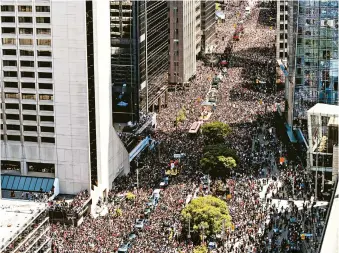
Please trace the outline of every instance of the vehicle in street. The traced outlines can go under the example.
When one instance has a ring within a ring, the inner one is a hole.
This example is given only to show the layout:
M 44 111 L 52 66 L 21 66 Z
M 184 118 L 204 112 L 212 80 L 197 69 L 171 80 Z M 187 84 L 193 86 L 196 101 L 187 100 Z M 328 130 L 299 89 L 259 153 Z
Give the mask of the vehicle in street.
M 122 244 L 118 249 L 117 253 L 124 253 L 128 252 L 132 245 L 131 242 L 127 242 L 127 243 Z
M 135 223 L 135 227 L 136 229 L 140 229 L 143 230 L 144 229 L 144 225 L 146 222 L 146 220 L 144 219 L 136 219 Z

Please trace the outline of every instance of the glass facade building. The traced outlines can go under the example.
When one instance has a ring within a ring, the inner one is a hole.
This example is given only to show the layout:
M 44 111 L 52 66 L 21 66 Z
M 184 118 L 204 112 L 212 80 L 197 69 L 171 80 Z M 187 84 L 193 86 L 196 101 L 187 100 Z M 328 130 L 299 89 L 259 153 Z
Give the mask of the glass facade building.
M 167 1 L 111 1 L 111 53 L 113 101 L 113 121 L 116 123 L 125 123 L 129 121 L 136 122 L 139 120 L 139 111 L 146 111 L 160 96 L 159 92 L 163 86 L 167 85 L 169 59 L 168 54 L 169 41 L 168 14 Z
M 294 77 L 294 89 L 293 100 L 288 102 L 293 104 L 293 125 L 301 126 L 303 130 L 307 122 L 307 110 L 317 103 L 338 104 L 338 0 L 301 0 L 293 2 L 294 11 L 294 15 L 289 15 L 294 18 L 293 22 L 295 38 L 289 46 L 296 49 L 290 51 L 294 53 L 293 62 L 289 65 L 294 69 L 289 71 Z

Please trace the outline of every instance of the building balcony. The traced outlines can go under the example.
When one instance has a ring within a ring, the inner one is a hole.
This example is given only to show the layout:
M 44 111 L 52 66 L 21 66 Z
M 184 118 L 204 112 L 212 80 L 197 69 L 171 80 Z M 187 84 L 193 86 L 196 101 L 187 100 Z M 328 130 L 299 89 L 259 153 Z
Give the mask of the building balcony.
M 5 92 L 12 93 L 19 93 L 19 89 L 17 88 L 12 88 L 7 87 L 3 88 L 4 92 L 7 93 Z
M 19 112 L 20 114 L 19 109 L 6 109 L 5 112 L 7 114 L 19 114 Z
M 3 69 L 5 71 L 17 71 L 18 69 L 18 67 L 16 66 L 4 66 Z
M 33 23 L 18 23 L 18 28 L 33 28 Z

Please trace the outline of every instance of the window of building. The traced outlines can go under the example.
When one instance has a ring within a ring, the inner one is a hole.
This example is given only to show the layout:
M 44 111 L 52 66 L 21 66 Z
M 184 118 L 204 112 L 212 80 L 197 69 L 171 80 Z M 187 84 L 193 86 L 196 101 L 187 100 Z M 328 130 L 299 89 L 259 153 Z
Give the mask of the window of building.
M 39 89 L 47 89 L 52 90 L 53 89 L 53 85 L 50 83 L 39 83 Z
M 5 135 L 1 134 L 1 140 L 4 140 L 4 136 Z M 1 165 L 1 170 L 3 168 Z
M 50 7 L 48 6 L 36 6 L 36 12 L 50 12 Z
M 32 111 L 36 110 L 36 105 L 32 104 L 23 104 L 22 107 L 23 110 L 34 110 Z
M 53 105 L 40 105 L 40 110 L 43 111 L 53 111 Z
M 21 72 L 21 77 L 24 78 L 34 78 L 35 77 L 35 73 L 33 72 Z
M 17 66 L 17 61 L 13 60 L 4 60 L 3 62 L 3 66 Z
M 48 100 L 53 101 L 53 95 L 41 94 L 39 96 L 39 100 Z
M 17 77 L 18 75 L 16 71 L 4 71 L 4 77 Z
M 20 136 L 12 135 L 7 135 L 8 142 L 9 141 L 20 141 Z
M 19 34 L 33 34 L 33 28 L 19 28 Z
M 7 88 L 18 88 L 18 83 L 16 82 L 4 82 L 4 87 Z
M 5 34 L 15 34 L 16 30 L 15 28 L 9 27 L 3 27 L 2 29 L 2 33 Z
M 42 126 L 40 128 L 41 132 L 45 132 L 54 133 L 54 127 L 50 127 Z
M 19 17 L 19 23 L 33 23 L 32 17 Z
M 20 56 L 34 56 L 34 51 L 30 50 L 20 50 Z
M 41 137 L 41 142 L 48 143 L 55 143 L 55 138 L 51 137 Z
M 51 29 L 47 28 L 37 28 L 37 34 L 42 35 L 42 34 L 45 35 L 51 35 Z
M 1 7 L 1 11 L 4 12 L 14 12 L 15 10 L 14 5 L 2 5 Z
M 16 45 L 16 39 L 12 38 L 2 38 L 2 44 L 5 45 Z
M 33 45 L 33 39 L 19 39 L 19 44 L 22 45 Z
M 21 83 L 22 87 L 22 88 L 31 89 L 35 89 L 35 83 L 29 82 L 23 82 Z
M 21 12 L 32 12 L 32 6 L 24 5 L 26 6 L 18 6 L 18 11 Z
M 37 163 L 27 162 L 28 171 L 31 172 L 51 173 L 55 173 L 55 168 L 54 164 L 42 163 Z
M 7 103 L 5 104 L 6 108 L 7 109 L 19 109 L 19 104 L 11 103 Z
M 23 120 L 26 121 L 26 120 L 29 121 L 36 121 L 36 115 L 23 115 Z
M 15 93 L 5 93 L 5 98 L 12 99 L 18 99 L 19 98 L 19 94 Z
M 43 51 L 39 50 L 38 52 L 38 56 L 45 56 L 50 57 L 52 55 L 51 51 Z
M 37 132 L 37 126 L 23 126 L 25 132 L 26 131 L 32 131 Z
M 16 50 L 14 49 L 4 49 L 2 50 L 3 54 L 4 55 L 16 55 Z
M 38 67 L 41 68 L 52 68 L 52 62 L 40 61 L 38 63 Z
M 22 94 L 22 99 L 25 99 L 36 100 L 36 95 L 34 94 Z
M 36 17 L 36 23 L 50 23 L 50 18 L 48 17 Z
M 44 46 L 51 46 L 51 39 L 37 39 L 37 45 Z
M 6 119 L 9 120 L 19 120 L 19 115 L 17 114 L 6 114 Z
M 54 122 L 54 116 L 40 116 L 40 121 L 45 121 Z
M 51 79 L 52 77 L 52 73 L 48 73 L 40 72 L 38 74 L 38 78 L 46 78 Z
M 34 67 L 34 61 L 20 61 L 20 66 L 23 67 Z
M 38 142 L 38 138 L 34 136 L 24 136 L 24 141 L 27 142 Z
M 20 131 L 20 125 L 7 124 L 6 126 L 7 130 Z
M 10 17 L 4 16 L 2 17 L 1 18 L 1 22 L 4 23 L 15 23 L 15 17 Z

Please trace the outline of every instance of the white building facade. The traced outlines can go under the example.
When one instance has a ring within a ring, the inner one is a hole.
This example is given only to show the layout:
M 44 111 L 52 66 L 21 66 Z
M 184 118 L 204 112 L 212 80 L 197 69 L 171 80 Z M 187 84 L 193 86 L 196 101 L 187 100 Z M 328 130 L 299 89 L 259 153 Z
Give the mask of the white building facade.
M 168 1 L 169 7 L 170 35 L 170 56 L 169 79 L 169 83 L 183 83 L 188 82 L 188 80 L 196 74 L 196 56 L 197 52 L 196 48 L 197 44 L 197 31 L 199 31 L 196 25 L 197 12 L 200 10 L 195 0 L 189 0 L 187 1 Z
M 1 21 L 0 62 L 1 104 L 1 150 L 2 172 L 32 176 L 55 177 L 59 179 L 61 193 L 74 194 L 82 190 L 97 189 L 100 193 L 110 188 L 114 179 L 121 173 L 128 173 L 129 167 L 128 154 L 113 128 L 110 51 L 110 24 L 109 1 L 78 1 L 36 0 L 30 1 L 2 0 L 0 16 Z

